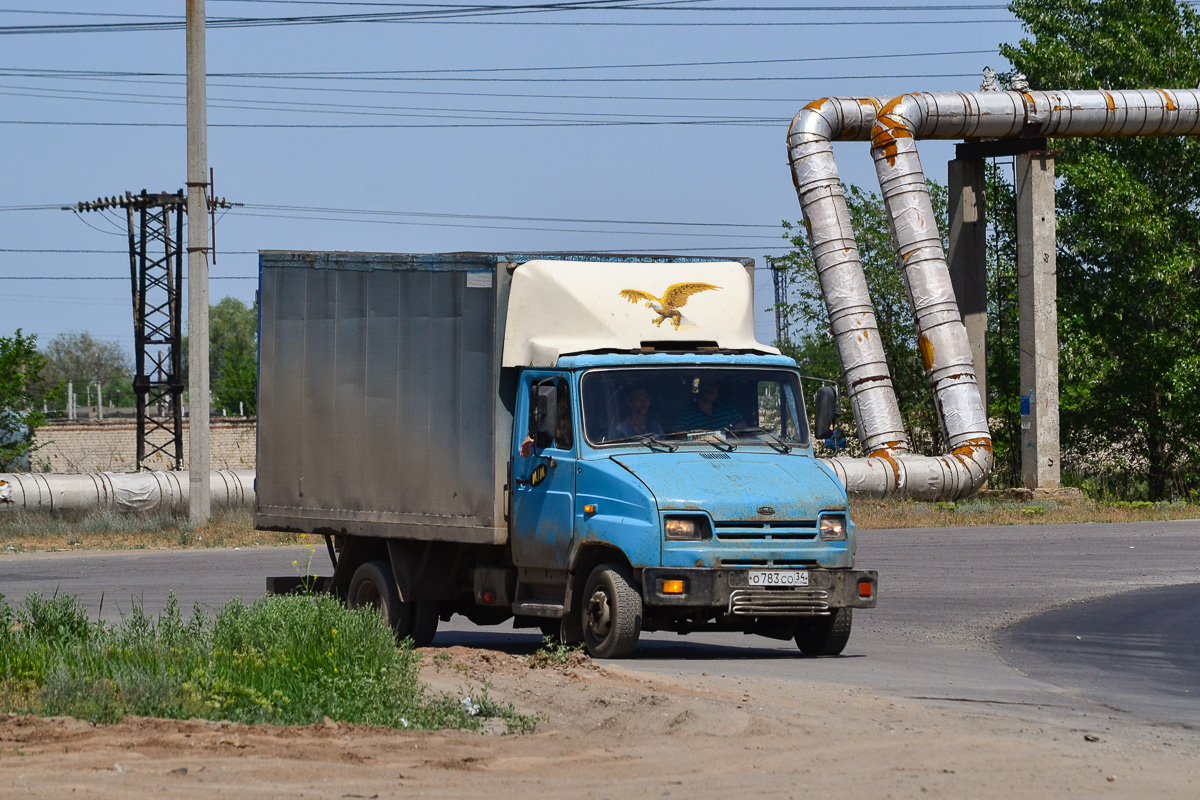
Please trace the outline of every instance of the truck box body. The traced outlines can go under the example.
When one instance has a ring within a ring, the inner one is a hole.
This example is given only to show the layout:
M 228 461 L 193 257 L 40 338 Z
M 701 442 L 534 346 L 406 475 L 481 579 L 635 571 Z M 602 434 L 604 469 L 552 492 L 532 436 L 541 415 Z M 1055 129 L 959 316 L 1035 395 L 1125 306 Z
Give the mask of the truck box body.
M 515 387 L 501 360 L 512 270 L 520 264 L 541 259 L 657 264 L 729 261 L 694 257 L 461 253 L 423 254 L 263 251 L 260 255 L 260 357 L 256 527 L 263 529 L 340 533 L 425 540 L 502 544 L 507 540 L 506 501 Z M 754 262 L 741 261 L 751 275 Z

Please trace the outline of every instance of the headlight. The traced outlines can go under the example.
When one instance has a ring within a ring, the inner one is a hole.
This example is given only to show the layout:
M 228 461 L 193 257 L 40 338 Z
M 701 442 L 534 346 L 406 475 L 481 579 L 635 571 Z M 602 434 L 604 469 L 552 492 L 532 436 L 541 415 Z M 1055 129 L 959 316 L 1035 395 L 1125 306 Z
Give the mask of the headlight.
M 845 514 L 826 514 L 821 517 L 820 526 L 820 539 L 827 541 L 839 541 L 847 539 L 847 519 Z
M 665 519 L 665 535 L 667 539 L 680 540 L 702 540 L 705 527 L 702 520 L 695 517 L 675 517 Z

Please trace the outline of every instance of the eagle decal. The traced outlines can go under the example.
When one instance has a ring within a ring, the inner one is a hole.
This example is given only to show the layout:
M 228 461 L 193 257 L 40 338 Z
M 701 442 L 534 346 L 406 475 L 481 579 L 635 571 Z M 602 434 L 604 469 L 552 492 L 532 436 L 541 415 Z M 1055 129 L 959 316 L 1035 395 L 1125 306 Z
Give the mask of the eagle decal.
M 658 314 L 658 318 L 652 321 L 659 327 L 667 318 L 672 321 L 675 330 L 678 330 L 683 319 L 682 314 L 678 309 L 686 304 L 687 300 L 691 295 L 708 290 L 718 290 L 722 288 L 708 283 L 695 282 L 675 284 L 667 288 L 661 299 L 646 292 L 634 289 L 624 289 L 619 292 L 620 296 L 632 303 L 644 301 L 646 306 Z

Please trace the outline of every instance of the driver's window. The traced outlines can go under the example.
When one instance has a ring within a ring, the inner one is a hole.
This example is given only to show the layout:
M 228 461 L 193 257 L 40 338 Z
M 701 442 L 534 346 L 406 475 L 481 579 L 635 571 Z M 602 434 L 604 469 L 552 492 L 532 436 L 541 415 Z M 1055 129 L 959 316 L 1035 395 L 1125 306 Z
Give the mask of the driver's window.
M 550 448 L 569 450 L 573 448 L 573 432 L 569 384 L 565 379 L 556 378 L 546 381 L 537 381 L 530 385 L 529 402 L 529 431 L 536 436 L 537 427 L 535 418 L 537 405 L 537 391 L 539 386 L 553 385 L 555 392 L 555 400 L 557 411 L 557 427 L 554 436 L 538 437 L 536 445 L 539 449 Z

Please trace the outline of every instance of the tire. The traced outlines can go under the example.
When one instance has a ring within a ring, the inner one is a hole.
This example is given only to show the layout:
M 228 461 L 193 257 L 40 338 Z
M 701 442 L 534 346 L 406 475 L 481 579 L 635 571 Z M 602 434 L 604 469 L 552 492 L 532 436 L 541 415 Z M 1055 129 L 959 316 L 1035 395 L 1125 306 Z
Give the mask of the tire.
M 426 647 L 430 645 L 437 631 L 439 620 L 439 608 L 437 603 L 431 602 L 415 602 L 407 604 L 413 607 L 412 618 L 412 625 L 410 633 L 414 647 Z
M 841 654 L 847 643 L 851 632 L 852 622 L 852 607 L 832 609 L 828 616 L 811 618 L 803 620 L 797 625 L 794 637 L 798 647 L 803 654 L 810 657 L 823 656 L 835 656 Z
M 634 585 L 628 568 L 615 564 L 601 564 L 594 569 L 587 580 L 582 598 L 582 622 L 585 648 L 590 655 L 597 658 L 621 658 L 629 656 L 635 651 L 641 630 L 643 610 L 641 597 Z
M 389 562 L 378 560 L 364 563 L 357 568 L 352 577 L 347 592 L 347 606 L 352 609 L 368 607 L 376 609 L 392 629 L 399 641 L 411 635 L 414 621 L 413 604 L 401 601 Z

